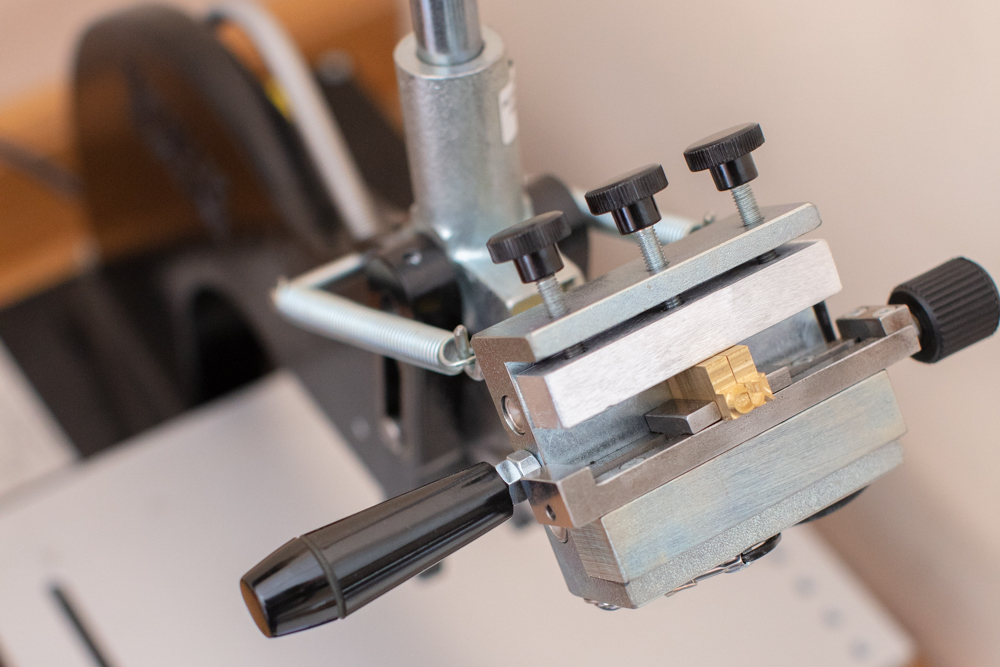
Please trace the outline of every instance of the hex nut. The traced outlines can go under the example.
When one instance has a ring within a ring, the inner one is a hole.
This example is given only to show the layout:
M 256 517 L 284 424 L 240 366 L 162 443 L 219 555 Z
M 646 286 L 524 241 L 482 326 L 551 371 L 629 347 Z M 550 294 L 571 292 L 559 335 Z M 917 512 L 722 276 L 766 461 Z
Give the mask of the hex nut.
M 509 486 L 514 484 L 520 480 L 522 476 L 515 464 L 510 461 L 505 459 L 495 466 L 496 470 L 501 477 Z
M 517 450 L 508 456 L 507 460 L 513 463 L 521 473 L 521 477 L 526 476 L 536 471 L 541 469 L 541 464 L 533 454 L 527 450 Z
M 495 468 L 499 475 L 508 485 L 512 499 L 515 504 L 522 502 L 528 497 L 523 485 L 519 483 L 523 477 L 540 469 L 541 465 L 533 455 L 526 450 L 518 450 L 499 463 Z

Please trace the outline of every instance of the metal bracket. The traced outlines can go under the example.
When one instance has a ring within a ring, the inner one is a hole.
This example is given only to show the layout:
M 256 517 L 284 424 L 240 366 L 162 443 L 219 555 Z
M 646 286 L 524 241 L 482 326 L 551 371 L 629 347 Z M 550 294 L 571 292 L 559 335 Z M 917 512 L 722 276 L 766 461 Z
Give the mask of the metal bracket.
M 753 228 L 744 227 L 738 216 L 731 216 L 671 243 L 662 249 L 669 268 L 651 276 L 640 258 L 567 293 L 566 300 L 571 312 L 553 323 L 542 309 L 530 310 L 511 317 L 476 335 L 473 345 L 478 346 L 489 341 L 515 340 L 520 357 L 504 361 L 534 362 L 550 357 L 575 344 L 580 343 L 658 305 L 819 227 L 821 221 L 816 208 L 808 203 L 777 206 L 764 208 L 765 222 Z

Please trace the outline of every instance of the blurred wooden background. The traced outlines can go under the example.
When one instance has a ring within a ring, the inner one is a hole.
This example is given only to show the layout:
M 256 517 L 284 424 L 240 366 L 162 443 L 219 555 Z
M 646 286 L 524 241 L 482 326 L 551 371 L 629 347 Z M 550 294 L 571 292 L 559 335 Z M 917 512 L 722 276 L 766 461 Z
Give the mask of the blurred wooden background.
M 80 197 L 57 191 L 35 178 L 0 162 L 0 308 L 69 278 L 99 259 L 88 225 L 87 212 Z M 266 3 L 284 25 L 311 62 L 329 50 L 342 50 L 352 55 L 358 80 L 392 120 L 400 121 L 392 53 L 398 28 L 395 0 L 272 0 Z M 70 61 L 48 84 L 25 91 L 0 106 L 0 138 L 60 165 L 73 173 L 77 167 L 71 121 Z M 226 26 L 220 35 L 230 48 L 261 77 L 267 76 L 248 40 L 236 29 Z

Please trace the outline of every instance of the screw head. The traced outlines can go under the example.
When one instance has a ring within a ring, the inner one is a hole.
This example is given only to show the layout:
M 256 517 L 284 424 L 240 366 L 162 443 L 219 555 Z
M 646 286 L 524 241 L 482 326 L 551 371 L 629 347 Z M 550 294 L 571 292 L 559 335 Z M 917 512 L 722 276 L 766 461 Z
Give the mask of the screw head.
M 710 170 L 718 191 L 730 190 L 751 181 L 759 175 L 750 152 L 762 145 L 765 140 L 759 123 L 747 123 L 723 130 L 692 144 L 683 153 L 691 172 Z
M 493 262 L 497 264 L 513 260 L 523 283 L 535 282 L 558 272 L 564 265 L 556 244 L 571 235 L 572 230 L 562 211 L 552 211 L 534 217 L 500 232 L 489 239 L 487 246 Z
M 569 536 L 568 530 L 564 527 L 557 526 L 551 525 L 547 525 L 548 529 L 552 534 L 560 543 L 564 543 L 568 542 Z
M 541 469 L 541 464 L 535 456 L 530 451 L 524 450 L 518 450 L 507 456 L 506 460 L 510 461 L 517 469 L 522 477 L 526 476 Z
M 501 410 L 508 427 L 518 435 L 524 435 L 527 430 L 527 425 L 524 413 L 520 405 L 517 400 L 505 394 L 501 399 Z
M 650 164 L 620 175 L 602 185 L 587 192 L 585 198 L 592 214 L 597 215 L 612 213 L 621 235 L 630 234 L 653 225 L 662 219 L 652 195 L 668 187 L 668 182 L 661 165 Z

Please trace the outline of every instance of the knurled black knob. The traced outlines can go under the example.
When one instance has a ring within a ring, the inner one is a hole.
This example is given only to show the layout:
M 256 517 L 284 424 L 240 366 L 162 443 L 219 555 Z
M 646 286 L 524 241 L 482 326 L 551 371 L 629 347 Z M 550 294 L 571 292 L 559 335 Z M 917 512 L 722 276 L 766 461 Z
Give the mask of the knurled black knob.
M 993 334 L 1000 323 L 1000 294 L 994 281 L 981 266 L 963 257 L 951 260 L 921 275 L 898 286 L 891 293 L 889 304 L 905 304 L 919 323 L 921 350 L 912 357 L 925 363 L 934 363 Z
M 514 262 L 522 282 L 527 283 L 536 282 L 546 277 L 555 275 L 564 265 L 556 244 L 570 236 L 572 232 L 571 227 L 561 211 L 553 211 L 536 216 L 496 234 L 486 243 L 493 263 Z
M 652 226 L 662 218 L 653 197 L 654 194 L 664 189 L 669 185 L 661 165 L 651 164 L 625 173 L 586 193 L 585 198 L 591 213 L 595 215 L 611 213 L 621 234 L 627 235 Z
M 723 191 L 732 189 L 750 182 L 759 175 L 750 152 L 762 145 L 765 140 L 759 123 L 747 123 L 726 129 L 703 139 L 689 146 L 684 152 L 685 159 L 691 171 L 696 172 L 709 169 L 718 190 Z

